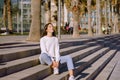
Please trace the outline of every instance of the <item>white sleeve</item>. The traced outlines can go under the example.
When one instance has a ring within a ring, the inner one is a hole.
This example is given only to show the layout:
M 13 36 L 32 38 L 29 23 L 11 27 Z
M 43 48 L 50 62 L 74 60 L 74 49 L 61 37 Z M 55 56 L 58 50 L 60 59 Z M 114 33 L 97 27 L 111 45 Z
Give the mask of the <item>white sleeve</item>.
M 41 52 L 43 53 L 47 53 L 46 47 L 45 44 L 45 39 L 44 41 L 42 37 L 40 40 L 40 44 Z
M 59 43 L 58 39 L 56 39 L 55 46 L 55 53 L 56 61 L 59 61 L 60 59 L 60 54 L 59 49 L 60 51 L 59 47 Z

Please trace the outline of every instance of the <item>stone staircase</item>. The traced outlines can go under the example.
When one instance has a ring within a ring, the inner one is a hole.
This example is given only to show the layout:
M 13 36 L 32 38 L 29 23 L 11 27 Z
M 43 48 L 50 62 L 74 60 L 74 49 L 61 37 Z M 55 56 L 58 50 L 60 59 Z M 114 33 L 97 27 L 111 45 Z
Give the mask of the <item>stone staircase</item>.
M 60 52 L 61 56 L 68 55 L 69 55 L 72 57 L 75 67 L 75 76 L 76 80 L 105 80 L 109 79 L 110 76 L 119 58 L 118 57 L 119 49 L 120 35 L 118 34 L 114 35 L 111 35 L 94 38 L 83 40 L 82 41 L 78 39 L 73 41 L 70 41 L 60 42 Z M 38 59 L 40 52 L 39 44 L 30 44 L 16 43 L 16 44 L 9 45 L 11 44 L 2 44 L 0 47 L 3 51 L 2 51 L 3 53 L 0 52 L 0 80 L 67 80 L 69 75 L 68 74 L 67 68 L 65 63 L 63 63 L 60 67 L 60 74 L 58 75 L 53 75 L 52 73 L 52 69 L 49 67 L 45 65 L 41 65 L 39 62 L 39 59 Z M 20 49 L 17 51 L 12 53 L 8 51 L 5 51 L 7 47 L 13 49 L 10 47 L 14 47 L 17 49 Z M 20 48 L 17 48 L 15 47 L 19 47 Z M 24 46 L 24 51 L 23 49 Z

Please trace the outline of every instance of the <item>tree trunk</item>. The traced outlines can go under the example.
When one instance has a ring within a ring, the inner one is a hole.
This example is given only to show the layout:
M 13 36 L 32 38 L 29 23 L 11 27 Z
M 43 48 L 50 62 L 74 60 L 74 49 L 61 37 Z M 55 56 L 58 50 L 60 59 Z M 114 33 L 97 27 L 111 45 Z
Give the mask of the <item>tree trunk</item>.
M 20 24 L 19 21 L 20 23 L 19 18 L 19 11 L 17 11 L 17 16 L 16 14 L 17 18 L 17 33 L 19 33 L 19 27 L 20 29 L 19 24 Z
M 11 0 L 7 0 L 7 10 L 8 22 L 8 28 L 10 33 L 12 33 L 13 28 L 12 25 L 12 20 L 11 7 Z
M 51 24 L 51 0 L 48 2 L 49 12 L 48 16 L 49 14 L 49 21 Z
M 20 23 L 19 19 L 20 21 L 19 16 L 19 1 L 17 0 L 17 12 L 16 16 L 17 20 L 17 33 L 19 33 L 19 21 Z
M 91 0 L 87 0 L 87 4 L 88 14 L 88 34 L 89 36 L 93 36 L 93 34 L 91 24 Z
M 4 0 L 4 4 L 3 11 L 3 26 L 6 27 L 7 30 L 7 7 L 6 0 Z
M 111 16 L 112 18 L 111 13 L 111 7 L 110 0 L 108 0 L 108 7 L 109 5 L 108 12 L 109 10 L 108 15 L 109 15 L 108 20 L 110 26 L 111 24 Z
M 107 8 L 107 1 L 105 1 L 105 28 L 107 31 L 108 27 L 108 20 L 107 17 L 108 19 Z
M 73 14 L 73 38 L 76 38 L 80 36 L 79 33 L 78 27 L 79 25 L 79 20 L 80 12 L 78 4 L 78 0 L 76 0 L 72 2 L 74 3 L 72 12 Z
M 61 10 L 62 14 L 62 22 L 61 20 L 63 29 L 64 29 L 64 0 L 62 0 L 62 9 L 61 7 L 62 11 Z
M 40 8 L 41 10 L 40 6 L 41 0 L 35 0 L 37 1 L 31 0 L 31 9 L 32 21 L 30 29 L 29 35 L 27 39 L 29 41 L 39 41 L 40 37 L 40 26 L 41 28 L 40 23 Z
M 118 24 L 118 14 L 116 12 L 114 20 L 114 33 L 119 33 Z
M 79 25 L 79 12 L 78 14 L 74 14 L 73 17 L 73 38 L 76 38 L 80 36 L 79 33 L 78 27 Z
M 96 25 L 98 28 L 97 27 L 98 31 L 99 36 L 100 35 L 104 33 L 102 33 L 101 22 L 101 9 L 100 4 L 100 0 L 96 0 L 96 8 L 97 8 L 96 12 L 97 10 L 96 14 L 97 12 L 96 18 L 97 16 L 96 20 L 97 18 L 97 24 Z
M 109 21 L 110 21 L 109 24 L 111 27 L 111 29 L 112 29 L 113 25 L 111 24 L 113 24 L 112 19 L 112 5 L 110 1 L 109 2 L 110 9 L 109 16 L 110 14 Z M 111 30 L 111 31 L 112 31 L 112 30 Z
M 114 11 L 114 5 L 112 5 L 112 14 L 111 14 L 113 19 L 112 22 L 111 26 L 112 24 L 112 31 L 113 35 L 115 32 L 114 21 L 115 16 Z
M 46 14 L 45 12 L 45 17 L 46 21 L 45 22 L 46 24 L 51 22 L 51 0 L 50 0 L 46 2 L 45 2 L 44 6 L 45 8 Z

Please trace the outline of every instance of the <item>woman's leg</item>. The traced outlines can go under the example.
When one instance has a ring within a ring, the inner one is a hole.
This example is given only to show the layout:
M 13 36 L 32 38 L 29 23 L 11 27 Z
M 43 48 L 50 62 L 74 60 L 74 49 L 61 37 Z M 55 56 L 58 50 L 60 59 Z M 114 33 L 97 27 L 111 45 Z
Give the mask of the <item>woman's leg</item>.
M 49 64 L 47 65 L 52 66 L 52 61 L 50 57 L 51 56 L 49 56 L 45 53 L 40 54 L 40 57 L 39 57 L 41 64 Z
M 60 59 L 60 63 L 67 63 L 67 66 L 69 71 L 69 75 L 72 76 L 74 75 L 73 71 L 74 67 L 72 59 L 69 55 L 65 56 L 61 56 Z
M 50 55 L 49 57 L 46 53 L 42 53 L 39 58 L 42 65 L 43 64 L 47 64 L 51 67 L 53 68 L 53 73 L 55 74 L 59 74 L 59 70 L 58 67 L 56 67 L 54 62 L 51 60 Z

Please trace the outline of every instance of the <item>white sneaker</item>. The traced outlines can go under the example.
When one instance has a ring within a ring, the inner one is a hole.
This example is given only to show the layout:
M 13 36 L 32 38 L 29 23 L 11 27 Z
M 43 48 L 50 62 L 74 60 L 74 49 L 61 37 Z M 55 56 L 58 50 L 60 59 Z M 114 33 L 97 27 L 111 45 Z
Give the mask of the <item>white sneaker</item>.
M 59 74 L 59 69 L 58 68 L 54 68 L 53 70 L 53 74 L 55 74 L 55 75 Z
M 74 76 L 70 76 L 69 79 L 70 80 L 75 80 Z

